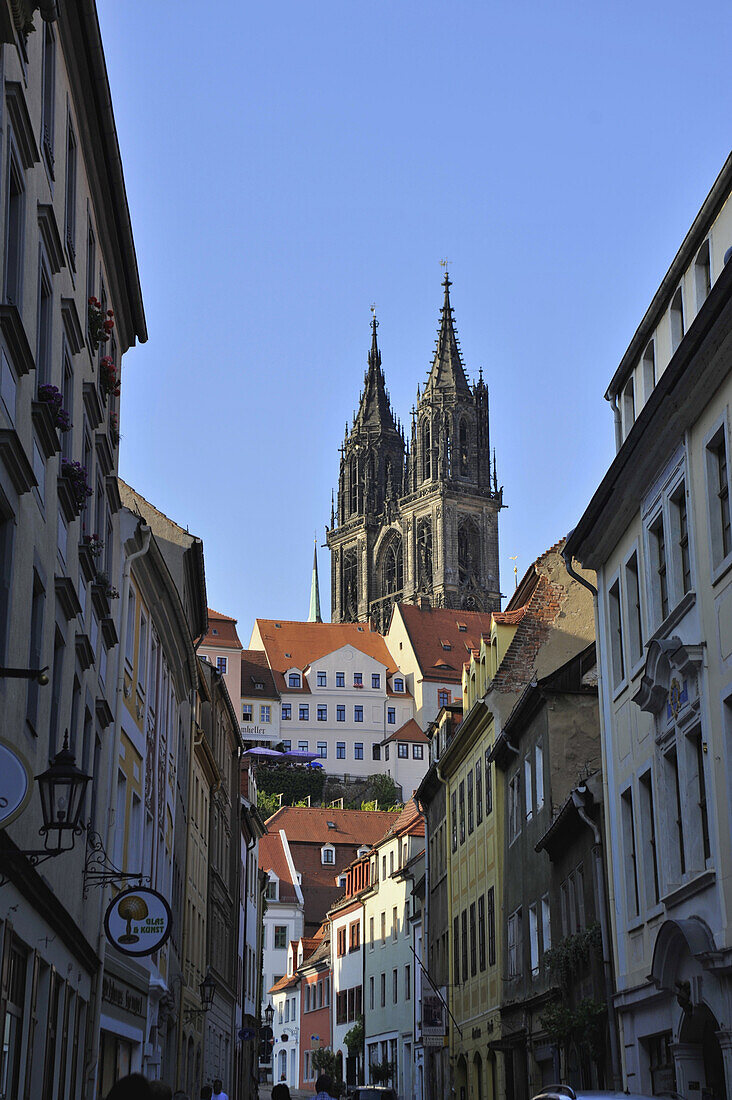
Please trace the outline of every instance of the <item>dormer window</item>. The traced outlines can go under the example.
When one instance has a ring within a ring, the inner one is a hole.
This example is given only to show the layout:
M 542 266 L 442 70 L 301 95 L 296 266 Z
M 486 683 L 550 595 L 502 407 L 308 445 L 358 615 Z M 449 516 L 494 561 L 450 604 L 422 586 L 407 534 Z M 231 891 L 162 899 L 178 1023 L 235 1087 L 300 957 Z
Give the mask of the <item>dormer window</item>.
M 367 846 L 360 846 L 357 851 L 357 856 L 360 858 L 364 856 L 368 853 L 369 849 Z
M 219 633 L 218 629 L 214 628 L 213 627 L 211 631 L 212 635 L 218 635 Z
M 339 887 L 346 888 L 346 875 L 341 875 L 336 877 L 336 885 Z
M 266 891 L 266 899 L 277 901 L 278 899 L 278 895 L 279 879 L 270 871 Z
M 261 681 L 254 681 L 254 684 L 255 690 L 259 691 L 263 691 L 264 687 L 264 683 Z
M 321 861 L 323 865 L 333 865 L 335 862 L 335 848 L 331 845 L 326 845 L 321 848 Z
M 394 692 L 404 692 L 404 682 L 402 678 L 394 678 L 393 683 L 393 688 Z
M 301 687 L 301 678 L 299 673 L 290 673 L 288 677 L 288 687 L 296 689 Z

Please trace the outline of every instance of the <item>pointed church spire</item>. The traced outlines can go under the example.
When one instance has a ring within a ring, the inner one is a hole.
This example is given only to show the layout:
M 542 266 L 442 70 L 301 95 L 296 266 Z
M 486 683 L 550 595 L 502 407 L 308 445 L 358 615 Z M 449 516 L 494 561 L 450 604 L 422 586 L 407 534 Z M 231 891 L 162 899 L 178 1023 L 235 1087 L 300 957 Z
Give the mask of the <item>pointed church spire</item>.
M 396 426 L 385 386 L 384 374 L 381 368 L 381 355 L 377 339 L 378 321 L 373 306 L 371 323 L 372 335 L 371 347 L 368 356 L 368 367 L 358 412 L 355 419 L 355 428 L 397 432 Z
M 471 394 L 465 374 L 453 319 L 453 310 L 450 303 L 449 289 L 452 284 L 446 271 L 443 282 L 444 290 L 444 298 L 435 354 L 430 374 L 425 387 L 425 392 L 439 390 L 462 394 Z
M 313 571 L 311 585 L 310 604 L 308 622 L 322 623 L 320 605 L 318 572 L 317 557 L 317 538 L 314 545 Z

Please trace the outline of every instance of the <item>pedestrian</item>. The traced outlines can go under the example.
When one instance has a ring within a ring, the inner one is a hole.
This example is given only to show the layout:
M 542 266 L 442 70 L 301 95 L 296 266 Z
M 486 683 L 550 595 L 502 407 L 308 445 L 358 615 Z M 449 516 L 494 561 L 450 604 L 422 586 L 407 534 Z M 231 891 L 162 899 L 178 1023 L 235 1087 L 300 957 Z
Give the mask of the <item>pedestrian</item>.
M 291 1100 L 288 1084 L 279 1082 L 273 1087 L 271 1095 L 271 1100 Z
M 152 1100 L 152 1094 L 150 1088 L 150 1084 L 145 1077 L 140 1074 L 135 1073 L 120 1079 L 115 1083 L 107 1095 L 106 1100 Z
M 330 1076 L 324 1073 L 319 1076 L 316 1081 L 316 1092 L 314 1100 L 334 1100 L 332 1093 L 332 1081 Z
M 174 1100 L 172 1087 L 159 1079 L 149 1081 L 150 1093 L 154 1100 Z
M 229 1100 L 228 1095 L 224 1092 L 221 1079 L 215 1079 L 213 1083 L 213 1087 L 212 1100 Z

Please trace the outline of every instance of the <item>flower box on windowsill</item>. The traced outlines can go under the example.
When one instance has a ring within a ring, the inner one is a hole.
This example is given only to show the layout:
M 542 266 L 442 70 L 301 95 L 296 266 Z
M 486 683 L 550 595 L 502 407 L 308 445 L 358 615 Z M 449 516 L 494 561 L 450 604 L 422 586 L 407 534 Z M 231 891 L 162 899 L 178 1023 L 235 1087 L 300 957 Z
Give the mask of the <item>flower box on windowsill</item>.
M 72 482 L 69 477 L 61 475 L 57 479 L 58 491 L 58 503 L 68 524 L 78 517 L 77 500 Z
M 111 649 L 118 644 L 118 637 L 113 617 L 109 616 L 102 619 L 101 626 L 104 643 L 107 650 Z
M 82 541 L 79 545 L 79 563 L 87 582 L 92 580 L 96 575 L 97 568 L 96 567 L 95 556 L 90 545 L 86 541 Z
M 95 655 L 89 638 L 87 634 L 77 632 L 75 638 L 75 645 L 77 658 L 82 671 L 86 671 L 94 663 Z
M 110 615 L 110 602 L 107 595 L 108 585 L 106 581 L 102 582 L 96 581 L 92 585 L 91 591 L 92 595 L 92 603 L 95 611 L 100 619 L 104 619 Z
M 59 434 L 55 425 L 55 413 L 52 405 L 44 401 L 32 401 L 32 418 L 36 436 L 43 454 L 47 459 L 61 450 Z
M 101 423 L 103 416 L 103 410 L 97 386 L 91 382 L 83 382 L 83 396 L 85 409 L 91 430 L 96 430 Z

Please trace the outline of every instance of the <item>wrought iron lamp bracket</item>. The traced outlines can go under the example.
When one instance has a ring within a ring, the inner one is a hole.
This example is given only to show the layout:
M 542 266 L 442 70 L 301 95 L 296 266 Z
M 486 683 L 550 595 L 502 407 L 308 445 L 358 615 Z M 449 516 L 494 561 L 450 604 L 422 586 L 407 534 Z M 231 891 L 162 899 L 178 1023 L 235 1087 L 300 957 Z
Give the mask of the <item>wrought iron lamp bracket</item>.
M 146 884 L 151 886 L 151 876 L 138 872 L 125 872 L 116 867 L 106 852 L 101 835 L 89 826 L 87 830 L 87 842 L 85 862 L 83 874 L 83 896 L 86 900 L 90 886 L 122 885 L 130 881 L 136 882 L 140 885 Z

